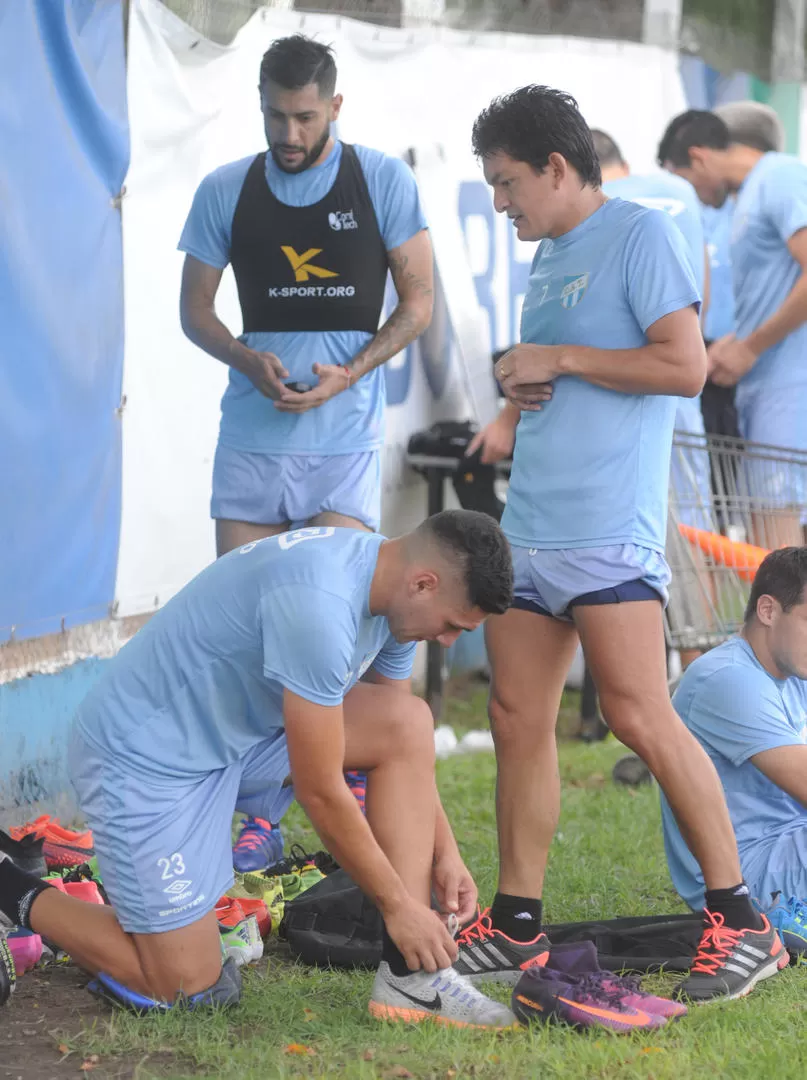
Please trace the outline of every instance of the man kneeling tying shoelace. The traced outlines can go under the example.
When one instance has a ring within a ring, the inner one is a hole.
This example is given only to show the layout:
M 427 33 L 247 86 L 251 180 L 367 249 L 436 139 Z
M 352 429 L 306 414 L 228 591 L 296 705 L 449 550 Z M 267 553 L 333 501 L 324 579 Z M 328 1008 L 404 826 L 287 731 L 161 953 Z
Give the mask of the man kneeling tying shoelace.
M 427 704 L 411 693 L 410 679 L 416 641 L 433 639 L 445 646 L 508 607 L 512 596 L 512 567 L 508 544 L 493 519 L 472 511 L 445 511 L 397 539 L 335 527 L 306 528 L 245 545 L 208 567 L 151 619 L 113 661 L 78 711 L 71 738 L 68 768 L 94 837 L 99 866 L 112 907 L 100 907 L 70 898 L 3 858 L 0 862 L 0 911 L 56 944 L 96 977 L 90 987 L 117 1003 L 142 1010 L 238 1002 L 241 980 L 231 960 L 223 965 L 214 904 L 232 884 L 231 821 L 235 809 L 276 823 L 296 796 L 327 848 L 380 909 L 386 926 L 383 955 L 368 1007 L 375 1017 L 501 1028 L 515 1023 L 513 1012 L 483 995 L 451 967 L 458 950 L 441 917 L 429 907 L 432 886 L 445 913 L 466 921 L 474 911 L 477 890 L 462 860 L 435 785 L 433 723 Z M 366 819 L 343 779 L 345 768 L 368 772 Z

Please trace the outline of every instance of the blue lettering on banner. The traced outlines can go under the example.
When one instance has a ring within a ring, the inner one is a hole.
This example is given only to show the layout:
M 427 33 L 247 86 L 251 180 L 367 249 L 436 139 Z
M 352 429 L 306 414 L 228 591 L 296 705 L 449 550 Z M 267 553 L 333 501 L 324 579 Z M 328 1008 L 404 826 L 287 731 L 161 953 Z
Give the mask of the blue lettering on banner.
M 486 230 L 485 261 L 483 267 L 472 275 L 478 302 L 488 318 L 491 342 L 494 349 L 510 346 L 519 340 L 521 303 L 529 281 L 530 263 L 519 258 L 519 249 L 514 229 L 508 224 L 506 246 L 497 243 L 496 217 L 489 190 L 484 182 L 476 180 L 461 182 L 458 189 L 457 209 L 462 229 L 467 241 L 469 220 L 481 217 Z M 421 340 L 416 341 L 384 367 L 387 403 L 391 406 L 403 404 L 409 395 L 414 364 L 422 364 L 430 388 L 435 398 L 439 398 L 445 386 L 451 352 L 448 342 L 442 347 L 433 337 L 428 342 L 429 354 L 426 358 Z M 500 321 L 494 290 L 500 259 L 505 261 L 504 287 L 506 298 L 506 318 Z M 384 309 L 385 320 L 398 302 L 391 276 L 387 278 Z M 450 322 L 446 319 L 447 334 L 451 335 Z

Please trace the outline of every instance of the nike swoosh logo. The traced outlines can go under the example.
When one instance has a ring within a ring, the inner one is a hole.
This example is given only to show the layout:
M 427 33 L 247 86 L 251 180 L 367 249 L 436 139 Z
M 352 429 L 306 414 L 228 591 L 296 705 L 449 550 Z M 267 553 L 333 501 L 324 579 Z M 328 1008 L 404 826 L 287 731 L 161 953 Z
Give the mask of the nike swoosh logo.
M 408 993 L 399 987 L 392 987 L 399 993 L 413 1003 L 425 1009 L 432 1011 L 440 1011 L 442 1007 L 442 1003 L 440 995 L 436 992 L 433 999 L 429 1001 L 424 1000 Z
M 638 1010 L 630 1013 L 613 1010 L 603 1009 L 567 999 L 559 995 L 558 1000 L 581 1011 L 597 1018 L 610 1020 L 634 1026 L 642 1026 L 652 1022 L 652 1017 L 648 1014 Z

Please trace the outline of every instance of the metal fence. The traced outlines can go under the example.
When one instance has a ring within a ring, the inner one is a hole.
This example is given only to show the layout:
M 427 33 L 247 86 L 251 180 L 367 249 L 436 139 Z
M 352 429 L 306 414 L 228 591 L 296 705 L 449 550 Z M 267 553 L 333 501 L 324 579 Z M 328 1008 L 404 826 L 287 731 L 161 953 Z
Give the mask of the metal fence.
M 667 545 L 667 558 L 673 574 L 666 617 L 668 642 L 673 649 L 705 649 L 721 642 L 740 628 L 755 570 L 766 552 L 789 544 L 802 545 L 807 517 L 807 453 L 720 437 L 675 433 L 673 448 Z

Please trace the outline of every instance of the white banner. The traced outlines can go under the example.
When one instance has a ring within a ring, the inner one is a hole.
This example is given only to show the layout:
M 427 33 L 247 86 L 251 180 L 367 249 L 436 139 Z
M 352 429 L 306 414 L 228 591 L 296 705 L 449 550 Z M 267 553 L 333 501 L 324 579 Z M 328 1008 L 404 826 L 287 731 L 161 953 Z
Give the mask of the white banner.
M 211 469 L 226 369 L 188 343 L 179 327 L 178 302 L 182 258 L 175 247 L 196 186 L 206 173 L 226 162 L 260 151 L 265 145 L 256 89 L 261 56 L 274 38 L 301 31 L 334 45 L 344 102 L 338 135 L 401 156 L 411 147 L 442 146 L 446 173 L 440 182 L 442 206 L 449 185 L 457 218 L 455 250 L 441 242 L 439 271 L 445 283 L 472 273 L 476 297 L 493 349 L 515 342 L 532 247 L 518 242 L 504 217 L 497 217 L 469 145 L 472 121 L 493 96 L 533 81 L 562 87 L 575 95 L 589 123 L 611 132 L 636 171 L 651 170 L 658 138 L 669 119 L 685 107 L 675 53 L 632 44 L 538 36 L 385 29 L 346 19 L 273 11 L 258 12 L 228 48 L 204 40 L 155 0 L 132 0 L 128 58 L 131 163 L 123 209 L 126 322 L 123 507 L 117 598 L 119 614 L 139 613 L 159 606 L 214 557 L 213 530 L 208 514 Z M 437 325 L 424 363 L 418 344 L 388 364 L 388 407 L 384 486 L 384 530 L 394 533 L 418 521 L 425 511 L 425 485 L 404 468 L 408 435 L 442 417 L 472 415 L 466 380 L 460 377 L 455 346 L 436 347 Z M 226 273 L 217 303 L 220 315 L 234 333 L 241 331 L 232 275 Z

